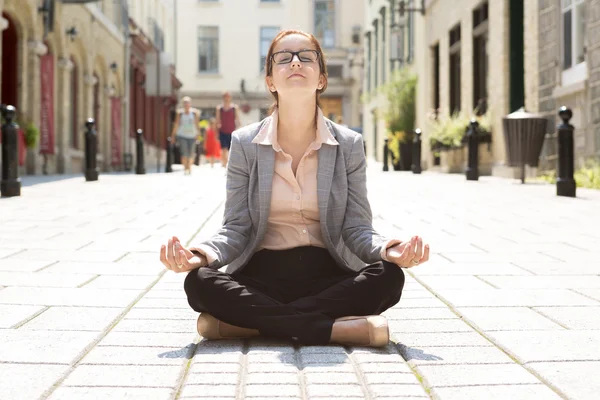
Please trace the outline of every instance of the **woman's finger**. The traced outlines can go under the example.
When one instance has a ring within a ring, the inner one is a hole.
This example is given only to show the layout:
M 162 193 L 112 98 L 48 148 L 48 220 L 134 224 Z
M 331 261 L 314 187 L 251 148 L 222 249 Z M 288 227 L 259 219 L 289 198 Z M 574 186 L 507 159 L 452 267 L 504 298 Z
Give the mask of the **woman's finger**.
M 427 243 L 424 247 L 424 253 L 422 258 L 420 262 L 423 263 L 428 261 L 429 260 L 430 252 L 430 248 L 428 244 Z
M 161 246 L 160 255 L 160 260 L 167 269 L 171 269 L 171 268 L 166 256 L 166 246 L 164 245 Z
M 182 253 L 181 244 L 178 242 L 176 242 L 174 247 L 175 255 L 175 261 L 178 268 L 182 263 L 182 258 L 186 258 L 180 254 Z
M 174 254 L 173 240 L 172 238 L 168 240 L 167 249 L 167 262 L 170 264 L 171 268 L 175 267 L 176 263 L 175 261 Z
M 419 261 L 419 263 L 422 258 L 423 254 L 423 241 L 421 237 L 417 237 L 415 255 L 415 260 Z

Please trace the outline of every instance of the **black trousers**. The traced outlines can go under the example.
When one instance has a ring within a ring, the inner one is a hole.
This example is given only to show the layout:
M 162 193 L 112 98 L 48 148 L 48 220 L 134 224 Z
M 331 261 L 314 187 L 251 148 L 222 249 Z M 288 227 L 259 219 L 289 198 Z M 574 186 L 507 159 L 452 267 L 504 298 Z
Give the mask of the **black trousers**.
M 278 338 L 295 339 L 303 344 L 316 345 L 329 343 L 333 323 L 336 318 L 347 316 L 357 316 L 379 314 L 399 302 L 404 284 L 404 273 L 400 267 L 384 261 L 367 266 L 358 273 L 351 273 L 339 267 L 326 249 L 315 247 L 299 247 L 282 251 L 264 250 L 255 253 L 247 265 L 238 272 L 230 274 L 207 268 L 196 269 L 189 272 L 185 280 L 184 286 L 190 306 L 196 311 L 209 313 L 224 322 L 241 327 L 257 329 L 262 335 Z

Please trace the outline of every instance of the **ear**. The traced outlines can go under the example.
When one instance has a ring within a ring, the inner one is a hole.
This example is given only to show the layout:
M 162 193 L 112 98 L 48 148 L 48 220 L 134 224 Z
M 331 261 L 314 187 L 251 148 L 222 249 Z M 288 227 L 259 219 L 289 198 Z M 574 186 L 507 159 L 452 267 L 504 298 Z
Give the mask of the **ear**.
M 318 89 L 321 90 L 325 85 L 325 77 L 322 75 L 321 74 L 319 78 Z
M 269 91 L 272 92 L 276 92 L 276 89 L 273 83 L 273 81 L 272 77 L 268 76 L 265 79 L 266 84 Z

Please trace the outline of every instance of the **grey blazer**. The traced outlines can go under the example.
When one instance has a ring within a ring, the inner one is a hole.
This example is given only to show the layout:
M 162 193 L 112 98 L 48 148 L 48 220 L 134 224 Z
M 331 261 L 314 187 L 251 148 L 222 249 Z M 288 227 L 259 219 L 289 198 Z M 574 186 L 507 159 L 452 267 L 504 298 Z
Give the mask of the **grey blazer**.
M 318 153 L 317 193 L 322 235 L 326 247 L 341 268 L 357 271 L 382 259 L 382 250 L 389 240 L 376 232 L 372 226 L 372 215 L 366 188 L 366 163 L 362 135 L 326 119 L 327 124 L 340 146 L 323 144 Z M 251 143 L 260 130 L 263 121 L 240 129 L 233 133 L 227 170 L 226 197 L 224 216 L 220 230 L 208 240 L 190 248 L 204 253 L 210 253 L 215 259 L 207 266 L 216 269 L 227 266 L 226 272 L 232 273 L 244 267 L 260 245 L 266 232 L 271 199 L 275 154 L 272 146 Z

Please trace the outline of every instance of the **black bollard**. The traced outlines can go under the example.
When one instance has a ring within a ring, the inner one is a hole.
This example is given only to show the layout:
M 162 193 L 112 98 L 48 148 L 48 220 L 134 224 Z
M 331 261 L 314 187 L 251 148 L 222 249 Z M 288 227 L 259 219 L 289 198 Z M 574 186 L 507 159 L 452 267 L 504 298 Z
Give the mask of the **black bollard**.
M 167 137 L 167 146 L 166 153 L 167 151 L 166 158 L 166 164 L 165 173 L 169 173 L 173 172 L 172 166 L 173 160 L 173 146 L 171 137 Z
M 141 128 L 136 131 L 136 171 L 135 169 L 136 174 L 145 174 L 144 154 L 143 131 Z
M 557 196 L 576 197 L 576 183 L 574 179 L 574 127 L 568 123 L 572 117 L 572 110 L 564 106 L 559 109 L 558 115 L 562 119 L 562 123 L 558 125 L 558 163 L 557 186 Z
M 422 132 L 420 129 L 416 129 L 413 141 L 413 153 L 412 157 L 413 163 L 411 167 L 413 174 L 421 174 L 422 170 L 421 164 L 421 160 L 422 138 L 421 140 Z
M 98 181 L 97 158 L 97 137 L 96 132 L 94 128 L 95 124 L 95 120 L 92 118 L 87 118 L 85 125 L 86 129 L 85 136 L 85 166 L 86 164 L 85 173 L 85 181 Z
M 388 163 L 389 153 L 388 142 L 388 138 L 385 138 L 384 140 L 383 159 L 383 171 L 389 171 Z
M 18 125 L 14 120 L 16 116 L 16 107 L 9 105 L 2 108 L 2 114 L 6 122 L 2 126 L 2 179 L 0 182 L 0 193 L 2 197 L 11 197 L 20 196 L 21 192 L 21 181 L 18 175 Z
M 478 129 L 478 123 L 474 118 L 471 119 L 467 134 L 468 154 L 468 164 L 466 170 L 466 180 L 477 181 L 479 177 L 478 168 L 478 150 L 479 146 Z

